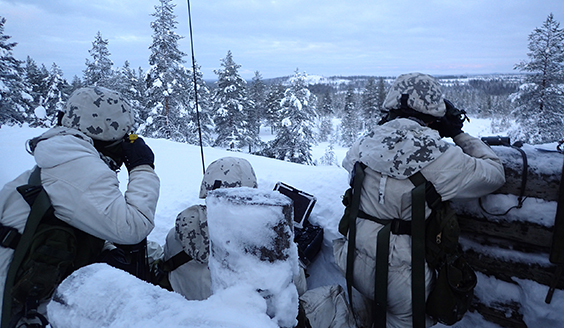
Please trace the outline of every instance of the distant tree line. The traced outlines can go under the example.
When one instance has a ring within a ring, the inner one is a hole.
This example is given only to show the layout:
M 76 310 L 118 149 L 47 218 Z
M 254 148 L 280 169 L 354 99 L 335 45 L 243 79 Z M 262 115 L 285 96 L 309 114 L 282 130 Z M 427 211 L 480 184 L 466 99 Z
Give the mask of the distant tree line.
M 56 114 L 73 91 L 84 86 L 103 86 L 119 91 L 130 100 L 137 114 L 136 132 L 148 137 L 161 138 L 192 144 L 202 143 L 207 146 L 227 148 L 299 163 L 314 164 L 334 164 L 334 145 L 349 146 L 360 136 L 378 124 L 384 114 L 382 106 L 388 88 L 394 77 L 355 76 L 351 77 L 333 77 L 321 83 L 311 83 L 307 74 L 296 69 L 293 75 L 272 79 L 263 79 L 258 70 L 250 81 L 245 81 L 238 72 L 241 66 L 236 63 L 230 50 L 220 62 L 220 69 L 216 69 L 217 80 L 211 83 L 205 81 L 197 64 L 194 81 L 191 65 L 186 65 L 184 58 L 186 54 L 179 50 L 178 42 L 182 37 L 175 33 L 177 23 L 172 0 L 158 0 L 151 24 L 153 31 L 148 70 L 131 68 L 127 60 L 122 67 L 116 68 L 111 60 L 108 42 L 99 31 L 94 39 L 81 77 L 74 76 L 71 82 L 64 79 L 62 71 L 54 62 L 50 68 L 38 64 L 29 56 L 24 62 L 14 58 L 12 52 L 16 45 L 4 32 L 5 18 L 0 18 L 0 125 L 28 124 L 34 127 L 49 127 L 54 126 Z M 513 138 L 532 143 L 555 141 L 563 138 L 564 35 L 551 13 L 541 28 L 536 29 L 529 38 L 529 61 L 517 64 L 515 68 L 527 74 L 503 75 L 488 75 L 480 77 L 456 76 L 439 76 L 445 97 L 474 117 L 491 118 L 493 129 L 506 132 L 513 120 L 520 124 L 511 133 Z M 326 153 L 320 163 L 313 161 L 311 151 L 313 144 L 327 142 Z M 261 126 L 270 130 L 273 139 L 263 143 L 259 135 Z

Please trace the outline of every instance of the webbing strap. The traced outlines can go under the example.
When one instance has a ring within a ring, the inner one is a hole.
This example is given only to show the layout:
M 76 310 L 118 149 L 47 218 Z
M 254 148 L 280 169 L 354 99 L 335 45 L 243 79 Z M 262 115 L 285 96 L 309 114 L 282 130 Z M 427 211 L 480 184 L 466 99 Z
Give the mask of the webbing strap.
M 388 267 L 389 245 L 391 226 L 391 221 L 381 228 L 377 235 L 376 244 L 377 249 L 376 254 L 375 279 L 373 318 L 374 327 L 379 328 L 386 328 L 387 302 L 388 276 Z
M 425 209 L 426 187 L 427 181 L 421 173 L 418 172 L 409 178 L 416 187 L 412 189 L 411 193 L 412 197 L 412 284 L 412 316 L 414 328 L 425 328 Z
M 353 192 L 351 204 L 351 209 L 349 219 L 349 228 L 348 239 L 346 275 L 347 288 L 349 299 L 349 303 L 351 307 L 353 306 L 352 299 L 352 288 L 354 277 L 354 259 L 356 251 L 356 219 L 358 215 L 360 200 L 361 189 L 365 175 L 361 162 L 357 162 L 354 167 L 353 188 Z
M 51 205 L 50 199 L 44 189 L 40 187 L 41 183 L 40 168 L 36 166 L 34 170 L 31 174 L 27 185 L 20 186 L 16 189 L 26 198 L 26 192 L 31 192 L 39 186 L 40 189 L 34 201 L 27 219 L 26 225 L 23 233 L 14 253 L 13 258 L 10 264 L 6 279 L 3 297 L 1 328 L 8 328 L 12 314 L 12 298 L 11 294 L 14 281 L 18 270 L 22 262 L 24 257 L 28 251 L 37 227 L 39 223 Z
M 168 272 L 169 272 L 173 271 L 182 265 L 192 260 L 192 257 L 182 250 L 178 253 L 167 260 L 163 262 L 163 271 Z

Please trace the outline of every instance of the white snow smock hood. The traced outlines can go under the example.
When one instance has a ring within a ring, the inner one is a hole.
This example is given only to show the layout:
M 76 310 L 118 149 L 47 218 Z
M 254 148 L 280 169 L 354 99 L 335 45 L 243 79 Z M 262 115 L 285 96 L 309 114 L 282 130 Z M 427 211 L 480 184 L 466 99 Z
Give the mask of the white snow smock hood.
M 28 141 L 29 152 L 34 156 L 39 167 L 44 168 L 50 168 L 81 157 L 92 156 L 92 154 L 100 154 L 94 147 L 92 139 L 76 129 L 64 127 L 54 127 L 41 135 Z M 36 148 L 41 141 L 42 147 Z M 57 138 L 52 139 L 54 137 L 60 137 L 64 139 Z M 61 156 L 67 154 L 69 156 Z
M 404 118 L 398 118 L 384 124 L 379 128 L 373 131 L 359 141 L 359 161 L 363 163 L 373 170 L 383 175 L 399 179 L 405 179 L 422 169 L 446 152 L 450 145 L 441 139 L 438 132 L 430 128 L 422 126 L 418 123 L 412 120 Z

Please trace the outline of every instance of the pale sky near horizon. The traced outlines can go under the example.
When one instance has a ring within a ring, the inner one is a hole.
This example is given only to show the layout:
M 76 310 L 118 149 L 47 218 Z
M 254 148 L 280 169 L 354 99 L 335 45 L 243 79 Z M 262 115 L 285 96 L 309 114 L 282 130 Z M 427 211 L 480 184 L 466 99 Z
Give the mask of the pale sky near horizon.
M 403 73 L 418 71 L 434 75 L 465 74 L 513 73 L 515 64 L 527 59 L 528 36 L 536 27 L 540 27 L 551 12 L 557 22 L 564 22 L 564 1 L 560 0 L 361 0 L 336 1 L 330 0 L 191 0 L 191 7 L 195 57 L 206 79 L 217 79 L 214 70 L 220 68 L 220 61 L 230 49 L 242 78 L 251 79 L 258 70 L 264 78 L 292 75 L 296 69 L 311 75 L 334 76 L 368 75 L 375 76 L 396 76 Z M 4 34 L 12 37 L 9 41 L 18 43 L 13 52 L 16 59 L 23 60 L 28 56 L 50 68 L 53 62 L 63 69 L 65 79 L 70 81 L 74 75 L 81 76 L 98 30 L 109 41 L 108 48 L 115 68 L 121 67 L 127 59 L 132 67 L 147 70 L 153 31 L 150 27 L 158 0 L 0 0 L 0 16 L 5 17 Z M 179 43 L 180 50 L 187 53 L 185 66 L 191 66 L 187 1 L 174 0 L 177 25 L 176 33 L 184 37 Z

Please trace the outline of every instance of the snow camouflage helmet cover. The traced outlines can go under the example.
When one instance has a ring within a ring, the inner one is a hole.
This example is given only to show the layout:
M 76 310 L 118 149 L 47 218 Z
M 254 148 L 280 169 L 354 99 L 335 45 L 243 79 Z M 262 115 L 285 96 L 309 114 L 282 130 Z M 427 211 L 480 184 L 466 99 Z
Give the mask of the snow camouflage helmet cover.
M 206 207 L 203 205 L 194 205 L 184 210 L 177 216 L 175 224 L 175 230 L 177 238 L 180 242 L 184 251 L 194 259 L 201 263 L 207 263 L 209 256 L 209 240 Z
M 432 76 L 420 73 L 407 73 L 399 76 L 394 82 L 387 95 L 383 105 L 386 110 L 399 109 L 401 106 L 401 98 L 404 94 L 408 95 L 407 105 L 412 109 L 418 112 L 436 117 L 441 117 L 445 115 L 446 109 L 440 85 Z
M 61 122 L 63 126 L 79 130 L 93 139 L 104 141 L 112 141 L 120 139 L 131 130 L 134 120 L 134 113 L 128 101 L 119 93 L 103 87 L 88 87 L 78 89 L 73 93 L 66 103 L 63 109 L 64 115 Z
M 204 175 L 201 186 L 199 197 L 204 199 L 209 191 L 220 188 L 227 188 L 244 187 L 257 188 L 258 186 L 255 173 L 250 163 L 245 159 L 233 157 L 224 157 L 212 162 L 208 167 Z

